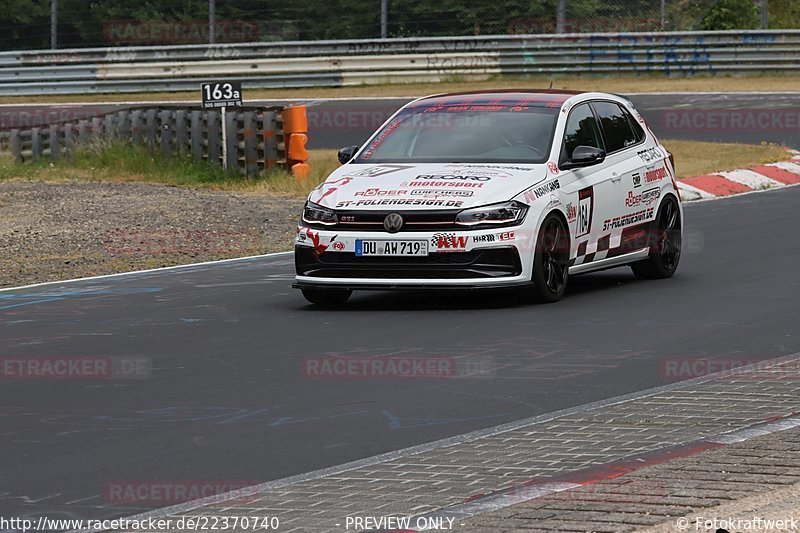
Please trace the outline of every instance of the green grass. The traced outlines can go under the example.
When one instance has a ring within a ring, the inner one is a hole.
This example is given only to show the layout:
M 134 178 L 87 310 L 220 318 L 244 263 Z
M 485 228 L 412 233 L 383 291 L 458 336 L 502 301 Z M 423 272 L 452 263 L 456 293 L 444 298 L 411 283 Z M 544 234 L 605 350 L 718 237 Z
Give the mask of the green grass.
M 47 181 L 66 181 L 143 182 L 175 186 L 243 192 L 267 192 L 303 196 L 324 179 L 338 164 L 335 150 L 310 151 L 312 172 L 306 180 L 299 180 L 283 169 L 272 170 L 258 177 L 248 179 L 234 171 L 228 172 L 216 165 L 194 161 L 190 155 L 167 156 L 140 146 L 134 147 L 121 143 L 112 143 L 99 141 L 78 150 L 72 160 L 63 159 L 53 162 L 44 159 L 19 165 L 7 155 L 0 157 L 0 180 L 17 179 L 27 179 Z

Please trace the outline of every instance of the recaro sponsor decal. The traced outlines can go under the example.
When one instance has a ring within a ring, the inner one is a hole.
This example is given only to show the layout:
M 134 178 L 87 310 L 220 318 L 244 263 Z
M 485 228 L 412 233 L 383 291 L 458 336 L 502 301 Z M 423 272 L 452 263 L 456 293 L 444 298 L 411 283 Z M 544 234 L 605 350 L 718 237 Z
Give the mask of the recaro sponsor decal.
M 424 206 L 447 207 L 461 207 L 464 201 L 456 200 L 448 200 L 426 199 L 419 198 L 413 199 L 394 198 L 392 199 L 379 199 L 347 200 L 338 202 L 336 208 L 366 206 Z
M 645 172 L 645 183 L 652 183 L 660 180 L 667 177 L 667 172 L 666 167 L 661 167 L 656 169 Z
M 354 196 L 363 196 L 367 197 L 378 196 L 392 196 L 407 195 L 409 191 L 403 190 L 388 190 L 377 188 L 369 188 L 362 191 L 358 191 L 354 193 Z
M 638 151 L 637 154 L 645 163 L 649 163 L 661 160 L 661 153 L 657 148 L 653 147 L 644 150 Z
M 654 208 L 646 208 L 648 209 L 641 210 L 634 213 L 604 220 L 603 231 L 606 231 L 612 229 L 621 228 L 641 222 L 651 219 L 654 213 Z
M 437 197 L 441 196 L 450 197 L 471 197 L 475 193 L 471 190 L 463 190 L 421 189 L 415 189 L 410 192 L 411 196 Z
M 576 237 L 586 236 L 590 232 L 593 213 L 593 187 L 589 187 L 579 191 L 578 195 L 579 199 L 577 209 L 577 218 Z
M 365 168 L 356 172 L 348 172 L 346 175 L 356 177 L 376 177 L 399 171 L 413 168 L 413 166 L 403 165 L 382 165 Z
M 560 185 L 558 179 L 556 179 L 537 187 L 530 189 L 524 193 L 524 198 L 527 202 L 532 203 L 537 199 L 547 194 L 555 191 L 559 189 Z
M 468 241 L 468 236 L 459 235 L 459 237 L 453 233 L 435 233 L 431 239 L 431 245 L 439 251 L 465 251 Z
M 416 176 L 415 180 L 450 180 L 473 181 L 483 182 L 491 180 L 490 176 L 461 175 L 457 174 L 448 174 L 436 175 L 430 174 L 432 175 L 420 175 Z

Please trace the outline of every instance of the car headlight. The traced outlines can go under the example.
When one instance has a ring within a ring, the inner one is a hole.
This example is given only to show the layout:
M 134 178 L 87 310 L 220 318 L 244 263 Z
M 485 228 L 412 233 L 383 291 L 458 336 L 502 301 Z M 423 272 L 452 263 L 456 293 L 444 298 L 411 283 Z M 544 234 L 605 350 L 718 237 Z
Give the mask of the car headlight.
M 478 226 L 494 227 L 520 224 L 524 218 L 528 208 L 526 205 L 516 201 L 512 201 L 499 204 L 494 204 L 465 210 L 458 213 L 455 223 L 461 226 L 480 227 Z
M 303 211 L 302 220 L 309 224 L 314 224 L 330 226 L 338 223 L 338 218 L 336 214 L 333 210 L 326 208 L 312 202 L 307 202 L 304 207 Z

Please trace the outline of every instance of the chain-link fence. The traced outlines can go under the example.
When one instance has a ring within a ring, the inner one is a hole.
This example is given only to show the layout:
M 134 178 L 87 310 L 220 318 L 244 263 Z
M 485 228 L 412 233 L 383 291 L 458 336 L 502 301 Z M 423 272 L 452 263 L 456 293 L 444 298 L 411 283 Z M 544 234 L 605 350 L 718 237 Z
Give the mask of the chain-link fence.
M 6 0 L 0 14 L 0 49 L 4 50 L 244 42 L 267 41 L 439 36 L 696 30 L 707 29 L 800 28 L 800 0 L 494 0 L 490 2 L 471 0 L 299 0 L 292 2 L 276 2 L 269 0 L 92 0 Z

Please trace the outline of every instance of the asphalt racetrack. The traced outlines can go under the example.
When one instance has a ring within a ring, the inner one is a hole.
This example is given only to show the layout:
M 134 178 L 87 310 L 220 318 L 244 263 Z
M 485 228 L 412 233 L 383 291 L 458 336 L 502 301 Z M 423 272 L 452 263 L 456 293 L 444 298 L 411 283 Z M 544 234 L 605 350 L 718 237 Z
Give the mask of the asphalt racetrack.
M 117 484 L 175 480 L 263 482 L 507 422 L 670 383 L 696 374 L 674 374 L 675 363 L 709 355 L 723 362 L 772 358 L 800 351 L 797 324 L 800 283 L 799 187 L 788 188 L 687 205 L 683 260 L 675 278 L 661 281 L 636 281 L 627 267 L 573 278 L 564 301 L 549 305 L 528 305 L 508 292 L 426 293 L 357 293 L 345 308 L 334 311 L 312 308 L 290 284 L 293 273 L 291 254 L 0 292 L 0 359 L 110 357 L 143 363 L 139 373 L 89 379 L 22 380 L 5 377 L 0 387 L 0 507 L 5 515 L 89 518 L 124 516 L 177 502 L 165 500 L 121 502 L 108 493 Z M 457 370 L 445 376 L 423 376 L 412 379 L 377 373 L 325 374 L 323 362 L 343 357 L 353 360 L 441 360 Z

